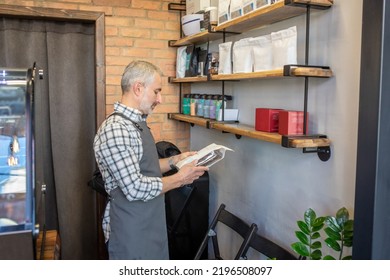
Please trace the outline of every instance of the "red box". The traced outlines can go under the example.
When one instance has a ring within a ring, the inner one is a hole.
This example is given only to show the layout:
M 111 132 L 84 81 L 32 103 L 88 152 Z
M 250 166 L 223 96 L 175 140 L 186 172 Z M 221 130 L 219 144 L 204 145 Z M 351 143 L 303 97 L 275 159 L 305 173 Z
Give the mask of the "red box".
M 304 112 L 302 111 L 292 111 L 284 110 L 279 113 L 279 134 L 284 135 L 304 134 L 303 131 L 304 116 Z M 306 130 L 307 132 L 308 124 L 308 113 L 305 115 L 307 116 L 306 121 Z
M 279 126 L 279 112 L 283 110 L 282 109 L 262 108 L 256 108 L 255 125 L 255 130 L 259 131 L 272 132 L 278 132 Z

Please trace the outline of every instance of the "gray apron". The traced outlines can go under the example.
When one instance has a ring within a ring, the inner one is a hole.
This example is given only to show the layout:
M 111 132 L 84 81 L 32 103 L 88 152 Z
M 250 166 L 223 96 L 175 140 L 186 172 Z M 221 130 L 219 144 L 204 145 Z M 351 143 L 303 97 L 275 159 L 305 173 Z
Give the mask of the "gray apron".
M 110 208 L 110 220 L 111 230 L 108 247 L 109 255 L 109 259 L 125 259 L 130 260 L 143 259 L 162 260 L 169 259 L 168 245 L 166 223 L 164 195 L 160 195 L 153 199 L 146 202 L 142 201 L 128 201 L 119 187 L 111 191 Z M 141 173 L 145 176 L 162 177 L 155 142 L 151 133 L 145 122 L 139 122 L 143 148 L 143 155 L 140 162 L 140 167 Z

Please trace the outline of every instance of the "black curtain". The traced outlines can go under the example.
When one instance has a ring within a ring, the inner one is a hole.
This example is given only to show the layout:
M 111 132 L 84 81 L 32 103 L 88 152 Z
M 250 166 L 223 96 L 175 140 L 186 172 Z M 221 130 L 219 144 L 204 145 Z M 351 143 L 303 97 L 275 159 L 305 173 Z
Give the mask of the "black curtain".
M 0 18 L 0 67 L 15 68 L 31 68 L 35 62 L 38 69 L 44 69 L 44 79 L 35 81 L 35 122 L 36 188 L 35 193 L 37 222 L 42 230 L 44 225 L 49 229 L 57 229 L 61 237 L 61 259 L 97 259 L 97 227 L 95 194 L 87 187 L 86 183 L 92 174 L 95 164 L 92 146 L 95 129 L 95 96 L 94 23 L 62 22 L 7 18 Z M 46 196 L 42 196 L 41 185 L 46 185 Z

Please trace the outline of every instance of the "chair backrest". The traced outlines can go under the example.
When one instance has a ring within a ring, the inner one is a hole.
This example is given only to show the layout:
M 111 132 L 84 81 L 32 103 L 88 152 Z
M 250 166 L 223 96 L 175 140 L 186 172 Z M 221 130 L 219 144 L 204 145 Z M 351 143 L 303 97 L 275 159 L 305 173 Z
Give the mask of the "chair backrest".
M 242 254 L 242 258 L 246 259 L 246 255 L 249 248 L 252 248 L 258 252 L 271 259 L 282 260 L 297 260 L 297 257 L 296 257 L 291 253 L 277 244 L 262 236 L 258 234 L 254 234 L 249 242 L 248 246 L 244 250 Z
M 209 227 L 208 231 L 205 236 L 201 244 L 195 257 L 195 259 L 200 259 L 201 256 L 207 245 L 210 238 L 211 238 L 215 259 L 223 259 L 220 254 L 217 234 L 216 227 L 218 223 L 223 223 L 231 229 L 240 235 L 243 239 L 239 249 L 236 254 L 235 259 L 239 259 L 243 257 L 245 252 L 246 252 L 250 241 L 255 234 L 258 228 L 256 224 L 253 223 L 250 225 L 240 218 L 225 209 L 226 205 L 221 204 Z

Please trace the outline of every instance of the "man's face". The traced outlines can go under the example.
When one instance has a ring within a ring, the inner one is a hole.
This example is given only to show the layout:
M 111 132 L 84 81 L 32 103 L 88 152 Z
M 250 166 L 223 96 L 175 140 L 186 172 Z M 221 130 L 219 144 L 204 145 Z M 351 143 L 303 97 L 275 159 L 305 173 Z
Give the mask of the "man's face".
M 162 102 L 161 92 L 162 88 L 162 80 L 160 75 L 156 73 L 155 73 L 153 82 L 147 86 L 143 86 L 143 93 L 140 104 L 140 110 L 143 114 L 147 114 L 147 115 L 151 114 L 153 110 L 156 106 Z

